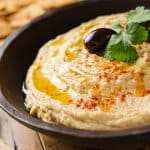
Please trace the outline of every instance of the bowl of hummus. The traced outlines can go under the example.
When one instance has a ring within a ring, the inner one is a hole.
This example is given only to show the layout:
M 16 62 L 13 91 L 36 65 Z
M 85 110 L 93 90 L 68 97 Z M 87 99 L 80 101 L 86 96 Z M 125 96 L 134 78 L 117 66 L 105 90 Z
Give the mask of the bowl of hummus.
M 121 146 L 131 140 L 137 147 L 149 142 L 150 136 L 150 5 L 147 0 L 141 1 L 131 1 L 125 2 L 107 0 L 103 1 L 95 1 L 81 2 L 52 11 L 36 19 L 11 35 L 1 48 L 1 55 L 0 70 L 2 71 L 0 80 L 1 86 L 1 95 L 0 106 L 13 117 L 29 127 L 39 131 L 59 137 L 64 137 L 65 140 L 95 148 L 102 147 L 106 148 L 119 142 Z

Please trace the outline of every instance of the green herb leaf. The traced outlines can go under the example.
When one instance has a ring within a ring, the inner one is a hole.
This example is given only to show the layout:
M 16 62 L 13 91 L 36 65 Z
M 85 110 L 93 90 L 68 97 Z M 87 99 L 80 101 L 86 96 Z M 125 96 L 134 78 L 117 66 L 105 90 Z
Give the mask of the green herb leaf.
M 108 58 L 110 60 L 116 60 L 126 62 L 131 62 L 137 59 L 138 57 L 138 55 L 134 48 L 128 44 L 126 44 L 126 47 L 123 42 L 121 42 L 117 45 L 112 45 L 110 50 L 106 52 L 106 58 Z M 122 49 L 124 46 L 124 51 L 122 51 Z
M 150 9 L 144 9 L 144 7 L 138 7 L 134 10 L 129 11 L 127 18 L 127 24 L 134 23 L 141 23 L 145 22 L 150 21 Z
M 117 35 L 113 35 L 110 40 L 107 48 L 106 54 L 106 58 L 110 60 L 116 60 L 126 62 L 130 62 L 136 60 L 138 57 L 138 55 L 135 49 L 129 44 L 128 39 L 128 35 L 124 32 L 122 33 L 121 33 Z
M 150 20 L 150 10 L 148 9 L 144 10 L 144 7 L 138 7 L 134 10 L 131 10 L 128 14 L 127 19 L 127 23 L 125 27 L 122 27 L 120 23 L 118 22 L 112 25 L 111 28 L 117 32 L 117 34 L 116 35 L 112 35 L 110 41 L 109 41 L 107 46 L 105 55 L 107 59 L 114 60 L 116 60 L 126 62 L 130 62 L 135 60 L 138 58 L 138 54 L 136 50 L 133 46 L 134 45 L 143 43 L 143 42 L 148 40 L 148 38 L 149 34 L 147 29 L 143 26 L 139 24 Z
M 119 22 L 116 22 L 112 24 L 110 28 L 117 32 L 117 33 L 121 33 L 119 32 L 123 31 L 123 27 L 121 26 Z
M 133 44 L 139 44 L 144 43 L 142 42 L 147 40 L 149 35 L 148 36 L 148 32 L 145 27 L 142 26 L 138 24 L 130 24 L 126 26 L 126 31 L 125 31 L 128 36 L 128 40 Z

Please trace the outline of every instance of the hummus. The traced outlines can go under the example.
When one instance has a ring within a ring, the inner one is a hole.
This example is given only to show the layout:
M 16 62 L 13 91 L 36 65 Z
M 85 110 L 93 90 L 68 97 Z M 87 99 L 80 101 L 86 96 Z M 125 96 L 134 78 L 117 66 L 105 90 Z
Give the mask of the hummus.
M 100 16 L 75 28 L 64 34 L 58 36 L 54 39 L 47 42 L 39 51 L 37 57 L 29 69 L 27 75 L 26 79 L 27 93 L 25 101 L 25 107 L 29 110 L 30 114 L 36 116 L 44 121 L 81 129 L 100 130 L 107 130 L 127 128 L 150 125 L 150 43 L 144 42 L 143 44 L 137 45 L 135 47 L 138 53 L 139 57 L 134 63 L 127 63 L 116 61 L 110 61 L 103 57 L 95 54 L 90 54 L 85 48 L 83 42 L 86 35 L 97 28 L 109 27 L 113 23 L 117 21 L 121 22 L 121 24 L 125 24 L 126 20 L 126 13 L 121 14 L 117 14 L 106 16 Z

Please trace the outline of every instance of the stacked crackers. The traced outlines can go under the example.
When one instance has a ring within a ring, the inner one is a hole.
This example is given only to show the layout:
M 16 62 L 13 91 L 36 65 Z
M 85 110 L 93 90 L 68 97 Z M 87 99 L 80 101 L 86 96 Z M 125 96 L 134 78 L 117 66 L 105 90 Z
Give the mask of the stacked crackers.
M 31 20 L 38 16 L 39 16 L 52 9 L 58 7 L 71 3 L 79 1 L 80 0 L 0 0 L 0 44 L 2 44 L 6 37 L 11 33 L 23 25 L 27 23 Z

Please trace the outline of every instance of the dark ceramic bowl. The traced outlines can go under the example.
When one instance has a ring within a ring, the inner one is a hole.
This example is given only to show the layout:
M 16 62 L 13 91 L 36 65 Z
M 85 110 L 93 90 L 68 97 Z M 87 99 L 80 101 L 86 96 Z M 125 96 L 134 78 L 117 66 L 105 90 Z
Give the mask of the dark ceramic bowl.
M 150 8 L 150 0 L 128 0 L 124 1 L 118 0 L 92 0 L 90 1 L 82 2 L 78 3 L 58 9 L 52 11 L 36 19 L 22 28 L 17 31 L 10 36 L 3 45 L 0 50 L 0 86 L 1 90 L 0 97 L 0 104 L 1 108 L 5 111 L 11 116 L 28 127 L 40 132 L 58 137 L 68 142 L 76 143 L 76 144 L 94 148 L 110 148 L 115 147 L 121 148 L 129 146 L 135 146 L 140 147 L 144 145 L 148 145 L 150 142 L 150 126 L 138 128 L 121 130 L 115 131 L 96 131 L 82 130 L 66 127 L 59 125 L 49 124 L 42 121 L 29 115 L 26 111 L 24 105 L 24 96 L 22 92 L 22 84 L 25 78 L 26 72 L 28 68 L 31 64 L 35 57 L 39 49 L 45 42 L 59 34 L 65 32 L 81 23 L 97 16 L 107 14 L 126 11 L 137 6 L 142 5 Z

